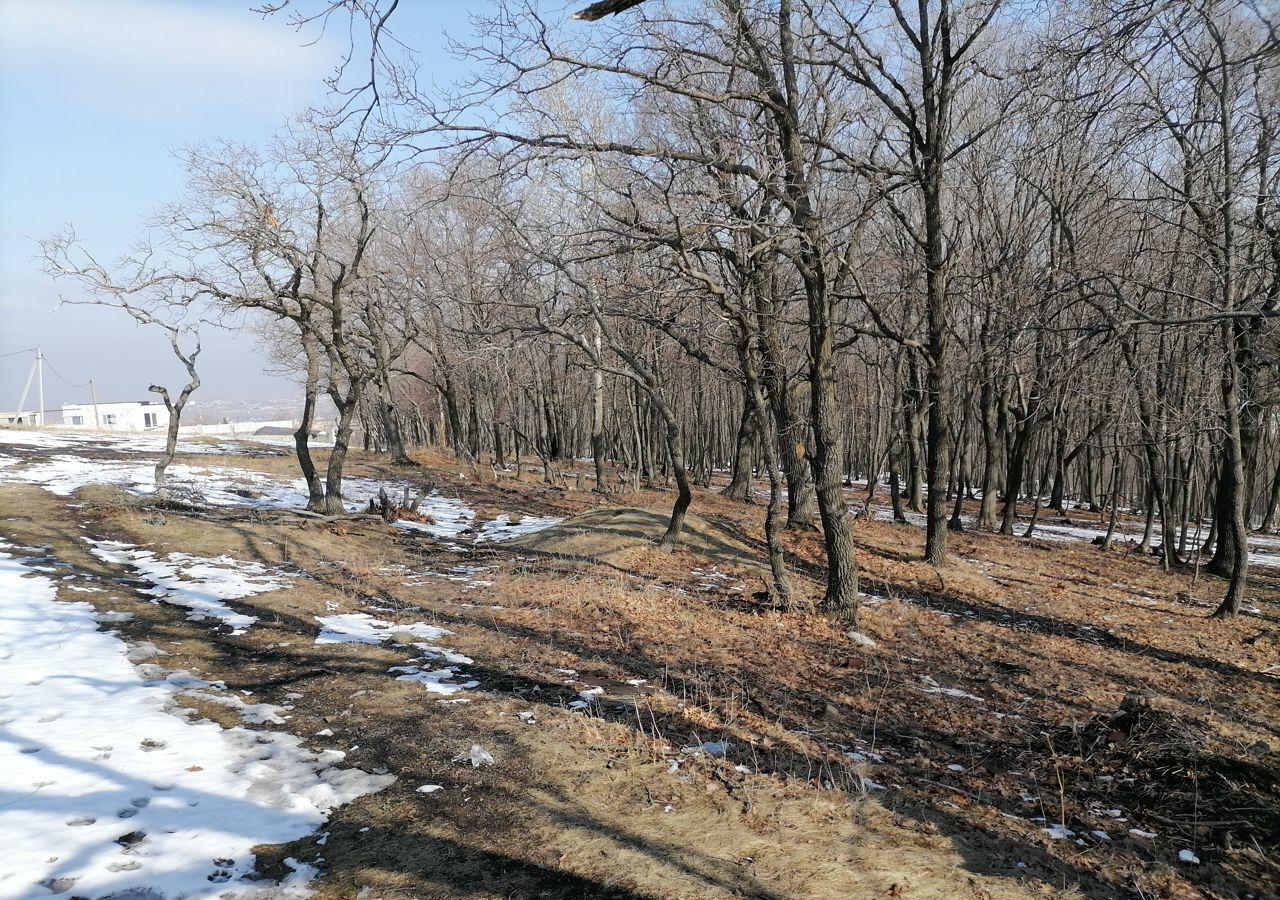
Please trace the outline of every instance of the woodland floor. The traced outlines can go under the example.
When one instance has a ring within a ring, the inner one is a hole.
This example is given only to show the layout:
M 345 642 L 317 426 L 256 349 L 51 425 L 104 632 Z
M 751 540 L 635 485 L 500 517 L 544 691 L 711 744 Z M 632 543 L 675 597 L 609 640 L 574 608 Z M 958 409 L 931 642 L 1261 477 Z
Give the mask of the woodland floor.
M 1208 619 L 1224 586 L 1217 578 L 1162 572 L 1153 558 L 1078 542 L 1025 540 L 969 531 L 951 536 L 953 560 L 938 570 L 919 561 L 921 529 L 871 520 L 856 525 L 865 592 L 857 629 L 877 643 L 864 647 L 823 615 L 774 612 L 762 602 L 761 508 L 698 491 L 685 547 L 666 555 L 654 549 L 671 495 L 651 490 L 612 496 L 505 478 L 428 453 L 410 470 L 354 453 L 352 476 L 427 485 L 467 503 L 480 523 L 501 514 L 582 517 L 500 544 L 389 527 L 373 519 L 315 523 L 245 506 L 183 511 L 114 486 L 90 485 L 60 496 L 20 479 L 55 450 L 10 445 L 19 457 L 0 486 L 0 536 L 11 545 L 41 548 L 44 562 L 96 580 L 103 592 L 57 595 L 134 617 L 110 626 L 126 641 L 162 648 L 164 667 L 188 671 L 264 702 L 292 707 L 286 724 L 253 726 L 296 733 L 312 748 L 345 750 L 344 764 L 397 777 L 391 786 L 334 809 L 322 835 L 257 849 L 259 873 L 285 875 L 284 858 L 319 863 L 318 898 L 757 898 L 1280 897 L 1280 570 L 1253 567 L 1246 614 L 1231 622 Z M 258 562 L 291 575 L 288 586 L 227 603 L 259 621 L 242 633 L 149 596 L 136 572 L 91 554 L 84 535 L 149 549 Z M 316 644 L 317 617 L 361 613 L 449 628 L 448 648 L 471 659 L 457 671 L 476 687 L 442 695 L 388 673 L 412 654 L 394 638 L 381 643 Z M 819 597 L 822 573 L 819 535 L 787 535 L 801 594 Z M 289 457 L 202 453 L 178 461 L 292 477 Z M 491 752 L 495 764 L 476 767 L 451 761 L 474 743 Z M 202 714 L 229 727 L 240 722 L 234 709 L 193 701 Z

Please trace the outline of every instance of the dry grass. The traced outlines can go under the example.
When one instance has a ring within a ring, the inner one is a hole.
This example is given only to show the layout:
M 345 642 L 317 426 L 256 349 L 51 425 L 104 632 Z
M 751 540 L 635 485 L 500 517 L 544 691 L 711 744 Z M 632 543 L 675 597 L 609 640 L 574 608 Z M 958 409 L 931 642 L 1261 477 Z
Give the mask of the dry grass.
M 290 589 L 249 598 L 260 625 L 235 637 L 140 598 L 119 581 L 102 602 L 139 613 L 125 636 L 153 641 L 172 654 L 163 663 L 203 673 L 272 703 L 297 693 L 290 728 L 303 735 L 330 727 L 354 765 L 397 773 L 396 786 L 336 811 L 319 896 L 349 898 L 368 885 L 381 897 L 812 897 L 1245 896 L 1280 892 L 1280 864 L 1274 851 L 1279 693 L 1267 669 L 1280 661 L 1273 629 L 1280 591 L 1266 572 L 1251 594 L 1270 619 L 1208 620 L 1207 581 L 1193 587 L 1144 558 L 1080 545 L 1030 543 L 977 533 L 953 537 L 956 560 L 937 570 L 917 560 L 919 530 L 867 521 L 857 525 L 867 603 L 858 623 L 880 646 L 857 647 L 826 617 L 773 611 L 760 599 L 759 510 L 699 492 L 688 546 L 666 555 L 653 549 L 669 496 L 651 491 L 626 496 L 637 508 L 595 511 L 507 547 L 450 553 L 432 541 L 372 523 L 278 525 L 248 515 L 200 517 L 145 508 L 114 491 L 82 490 L 76 510 L 36 489 L 3 487 L 10 538 L 45 544 L 72 565 L 118 577 L 84 551 L 77 526 L 153 548 L 286 564 L 296 576 Z M 384 616 L 436 622 L 455 631 L 447 644 L 476 660 L 467 670 L 483 684 L 470 705 L 449 705 L 384 671 L 405 657 L 392 647 L 314 645 L 315 615 L 365 610 L 373 597 Z M 351 474 L 411 478 L 456 492 L 484 513 L 579 514 L 609 499 L 542 483 L 537 476 L 494 481 L 492 470 L 425 456 L 413 471 L 358 457 Z M 492 566 L 484 589 L 405 574 L 459 564 Z M 800 572 L 820 577 L 818 535 L 786 537 Z M 498 765 L 474 770 L 448 761 L 472 741 L 493 749 Z M 1087 838 L 1084 845 L 1047 839 L 1033 816 L 1064 823 Z M 262 851 L 264 863 L 322 852 L 309 840 Z M 1118 720 L 1122 699 L 1137 691 L 1154 696 L 1142 719 Z M 585 713 L 566 709 L 584 687 L 601 685 L 607 692 Z M 726 759 L 681 753 L 683 747 L 730 740 Z M 277 458 L 217 461 L 275 473 Z M 1205 865 L 1193 868 L 1175 862 L 1180 848 L 1194 848 Z M 1127 837 L 1129 826 L 1159 833 L 1153 842 Z M 429 796 L 412 790 L 428 780 L 447 789 Z M 801 594 L 817 596 L 819 582 L 802 576 Z M 1128 821 L 1117 823 L 1104 813 L 1119 806 Z M 536 725 L 525 725 L 515 713 L 535 711 Z M 890 788 L 866 793 L 863 777 Z

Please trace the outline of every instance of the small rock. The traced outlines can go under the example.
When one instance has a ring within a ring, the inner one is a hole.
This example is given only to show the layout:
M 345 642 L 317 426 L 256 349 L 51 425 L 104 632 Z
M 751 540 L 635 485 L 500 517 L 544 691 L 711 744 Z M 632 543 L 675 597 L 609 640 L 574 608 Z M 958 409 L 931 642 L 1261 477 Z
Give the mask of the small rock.
M 867 647 L 877 647 L 877 642 L 868 636 L 856 630 L 848 630 L 846 635 L 854 644 Z

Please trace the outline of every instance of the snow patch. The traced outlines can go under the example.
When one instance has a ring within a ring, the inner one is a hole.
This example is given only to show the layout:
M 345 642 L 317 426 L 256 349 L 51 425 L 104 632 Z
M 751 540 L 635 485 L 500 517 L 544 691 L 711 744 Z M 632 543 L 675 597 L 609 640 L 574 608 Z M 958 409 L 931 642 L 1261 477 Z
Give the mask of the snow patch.
M 239 561 L 229 556 L 206 558 L 183 553 L 172 553 L 162 558 L 153 552 L 115 541 L 103 541 L 84 538 L 91 546 L 91 552 L 104 561 L 129 567 L 155 586 L 141 591 L 164 602 L 189 609 L 188 621 L 216 619 L 231 627 L 233 635 L 242 633 L 257 621 L 257 617 L 238 613 L 225 602 L 281 588 L 287 578 L 256 563 Z
M 453 633 L 446 629 L 420 622 L 403 625 L 379 619 L 364 613 L 352 613 L 314 618 L 324 626 L 314 642 L 318 644 L 355 643 L 378 644 L 394 638 L 400 634 L 431 640 L 435 640 Z
M 155 666 L 136 668 L 126 659 L 130 649 L 116 636 L 100 630 L 93 608 L 84 602 L 57 602 L 55 582 L 37 575 L 8 553 L 0 552 L 0 652 L 9 654 L 0 672 L 0 717 L 7 719 L 6 740 L 0 743 L 0 793 L 13 799 L 0 808 L 0 833 L 6 836 L 5 852 L 0 858 L 0 896 L 37 896 L 56 889 L 83 896 L 189 897 L 302 897 L 315 870 L 300 864 L 282 886 L 244 880 L 254 871 L 253 846 L 288 842 L 316 831 L 333 807 L 389 785 L 395 778 L 333 767 L 342 754 L 312 754 L 295 735 L 222 727 L 174 715 L 183 686 L 210 684 L 181 672 L 145 680 L 164 671 Z
M 517 523 L 510 514 L 502 514 L 482 524 L 476 535 L 476 542 L 503 542 L 547 529 L 560 523 L 564 519 L 557 517 L 542 517 L 524 516 Z

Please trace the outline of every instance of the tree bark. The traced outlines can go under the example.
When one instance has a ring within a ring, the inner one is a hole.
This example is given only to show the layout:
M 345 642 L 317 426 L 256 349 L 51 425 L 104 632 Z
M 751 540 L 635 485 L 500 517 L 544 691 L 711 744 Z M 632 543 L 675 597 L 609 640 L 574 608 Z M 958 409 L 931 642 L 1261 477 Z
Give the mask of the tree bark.
M 735 447 L 732 476 L 730 482 L 723 491 L 723 495 L 747 503 L 753 502 L 753 474 L 755 447 L 759 432 L 755 400 L 750 395 L 751 388 L 744 386 L 744 393 L 748 394 L 739 422 Z M 776 457 L 776 445 L 773 450 Z

